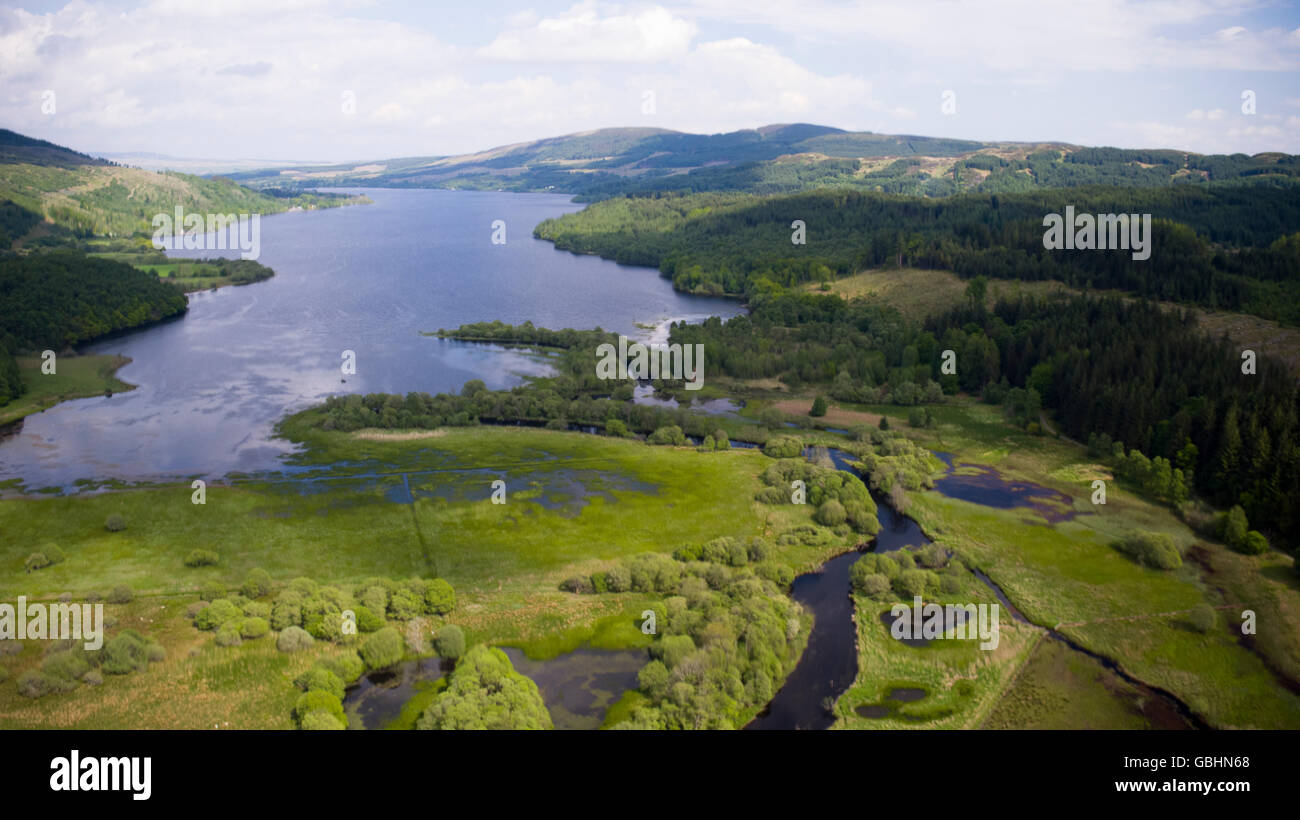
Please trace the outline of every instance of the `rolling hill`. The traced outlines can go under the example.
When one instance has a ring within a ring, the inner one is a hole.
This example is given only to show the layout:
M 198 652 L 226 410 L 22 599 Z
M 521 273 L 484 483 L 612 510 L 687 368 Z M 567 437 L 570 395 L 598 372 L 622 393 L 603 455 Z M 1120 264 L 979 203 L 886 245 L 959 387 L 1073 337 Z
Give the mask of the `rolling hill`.
M 349 200 L 328 195 L 256 191 L 224 178 L 209 178 L 179 173 L 161 173 L 123 166 L 0 128 L 0 202 L 7 200 L 79 236 L 119 236 L 150 232 L 152 215 L 162 212 L 171 213 L 178 204 L 187 211 L 207 213 L 278 213 L 294 207 L 310 208 L 341 204 Z
M 503 146 L 467 155 L 398 158 L 328 166 L 284 167 L 230 174 L 231 178 L 249 186 L 299 190 L 317 185 L 443 188 L 566 192 L 591 200 L 626 194 L 670 192 L 737 191 L 764 194 L 791 193 L 823 186 L 925 196 L 945 196 L 964 192 L 1001 193 L 1100 184 L 1140 187 L 1233 180 L 1251 176 L 1296 176 L 1300 171 L 1297 157 L 1283 154 L 1237 155 L 1199 155 L 1180 151 L 1090 148 L 1060 143 L 983 142 L 933 137 L 852 132 L 812 124 L 784 124 L 704 136 L 652 128 L 609 128 Z

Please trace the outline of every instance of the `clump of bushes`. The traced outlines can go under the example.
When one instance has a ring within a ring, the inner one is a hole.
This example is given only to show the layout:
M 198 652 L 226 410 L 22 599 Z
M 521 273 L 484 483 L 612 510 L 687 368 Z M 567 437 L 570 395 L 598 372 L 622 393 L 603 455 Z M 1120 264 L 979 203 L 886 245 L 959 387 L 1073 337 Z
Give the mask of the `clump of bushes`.
M 804 447 L 803 442 L 798 438 L 790 436 L 776 436 L 768 439 L 762 450 L 764 454 L 770 457 L 780 459 L 790 459 L 797 458 L 802 455 Z
M 196 549 L 189 552 L 184 560 L 185 566 L 193 568 L 218 565 L 219 560 L 219 555 L 214 551 L 202 549 Z
M 109 603 L 118 604 L 131 603 L 134 599 L 134 594 L 132 589 L 126 585 L 120 585 L 115 587 L 107 594 L 106 599 Z
M 400 632 L 396 628 L 388 626 L 370 635 L 361 645 L 359 653 L 361 658 L 369 669 L 380 669 L 395 665 L 401 661 L 405 652 L 405 643 Z
M 282 652 L 291 653 L 310 648 L 314 645 L 315 640 L 309 633 L 297 626 L 290 626 L 282 630 L 277 640 L 277 649 Z
M 647 443 L 652 445 L 675 446 L 681 446 L 688 443 L 684 433 L 680 427 L 676 425 L 666 425 L 658 428 L 647 437 Z
M 463 631 L 457 625 L 446 625 L 438 633 L 435 644 L 436 651 L 441 658 L 452 661 L 459 659 L 465 653 L 465 639 Z
M 1165 533 L 1138 531 L 1114 543 L 1113 546 L 1140 564 L 1155 569 L 1167 571 L 1182 567 L 1182 557 L 1171 536 Z
M 127 526 L 125 519 L 120 514 L 111 514 L 106 518 L 105 525 L 106 530 L 110 532 L 119 532 L 125 530 Z

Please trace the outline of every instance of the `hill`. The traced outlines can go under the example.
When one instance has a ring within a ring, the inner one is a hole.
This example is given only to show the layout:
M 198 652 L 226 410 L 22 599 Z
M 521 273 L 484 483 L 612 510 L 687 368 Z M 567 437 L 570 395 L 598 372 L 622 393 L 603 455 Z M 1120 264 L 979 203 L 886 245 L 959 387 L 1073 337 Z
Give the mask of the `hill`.
M 206 213 L 278 213 L 298 206 L 305 209 L 344 204 L 355 200 L 334 195 L 308 193 L 298 190 L 282 195 L 252 190 L 226 178 L 208 178 L 180 173 L 161 173 L 117 165 L 47 142 L 0 128 L 0 201 L 8 200 L 80 236 L 125 236 L 135 233 L 150 234 L 152 217 L 159 212 L 172 213 L 178 204 L 187 211 Z
M 1240 155 L 1200 155 L 1180 151 L 1091 148 L 1059 143 L 985 142 L 934 137 L 853 132 L 811 124 L 779 124 L 721 134 L 703 135 L 651 128 L 609 128 L 497 147 L 474 154 L 400 158 L 327 166 L 282 167 L 231 174 L 231 178 L 249 186 L 298 188 L 317 185 L 448 188 L 567 192 L 588 200 L 635 193 L 730 191 L 767 194 L 790 193 L 821 187 L 845 187 L 863 190 L 935 197 L 965 192 L 1006 193 L 1053 187 L 1107 184 L 1142 187 L 1232 180 L 1260 176 L 1293 177 L 1300 173 L 1297 157 L 1281 154 Z

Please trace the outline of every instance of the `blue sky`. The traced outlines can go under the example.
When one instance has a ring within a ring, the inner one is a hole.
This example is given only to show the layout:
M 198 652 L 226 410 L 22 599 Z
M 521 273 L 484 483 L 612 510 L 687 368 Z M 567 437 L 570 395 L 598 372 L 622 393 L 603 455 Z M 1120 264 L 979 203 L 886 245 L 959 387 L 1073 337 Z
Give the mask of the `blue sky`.
M 1300 150 L 1300 12 L 1294 3 L 1233 0 L 932 2 L 928 0 L 755 2 L 724 0 L 649 3 L 543 2 L 404 3 L 309 0 L 150 0 L 146 2 L 11 2 L 0 13 L 0 125 L 87 151 L 150 152 L 180 157 L 350 160 L 464 152 L 600 127 L 647 126 L 711 133 L 780 122 L 811 122 L 849 129 L 993 140 L 1041 141 L 1247 153 Z M 1253 91 L 1254 113 L 1242 111 L 1245 91 Z M 956 110 L 940 108 L 948 90 Z

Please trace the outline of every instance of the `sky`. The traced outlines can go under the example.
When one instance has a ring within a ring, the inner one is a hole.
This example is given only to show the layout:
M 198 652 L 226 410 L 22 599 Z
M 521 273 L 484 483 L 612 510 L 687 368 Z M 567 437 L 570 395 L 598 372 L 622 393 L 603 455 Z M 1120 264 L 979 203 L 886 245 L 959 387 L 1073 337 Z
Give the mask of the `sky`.
M 603 127 L 646 126 L 712 134 L 775 123 L 808 122 L 847 129 L 985 140 L 1048 141 L 1217 153 L 1300 152 L 1300 10 L 1294 2 L 1239 0 L 1076 1 L 822 0 L 689 0 L 657 3 L 549 2 L 330 2 L 326 0 L 154 0 L 144 2 L 0 0 L 0 126 L 91 153 L 153 153 L 175 157 L 339 161 L 454 154 Z

